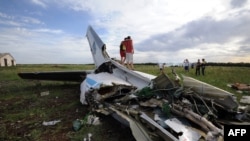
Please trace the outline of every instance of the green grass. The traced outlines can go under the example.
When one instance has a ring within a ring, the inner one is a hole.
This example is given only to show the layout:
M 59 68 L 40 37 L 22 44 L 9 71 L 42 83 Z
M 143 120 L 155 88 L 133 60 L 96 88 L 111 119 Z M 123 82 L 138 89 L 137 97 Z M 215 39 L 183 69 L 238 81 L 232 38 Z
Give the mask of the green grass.
M 88 133 L 92 133 L 96 140 L 110 141 L 117 140 L 123 141 L 128 140 L 129 137 L 121 134 L 125 131 L 119 124 L 115 125 L 113 120 L 106 122 L 99 126 L 89 126 L 83 127 L 80 131 L 76 132 L 72 131 L 72 122 L 77 119 L 83 119 L 86 114 L 88 114 L 88 109 L 79 102 L 80 85 L 78 83 L 50 81 L 24 80 L 20 79 L 16 73 L 21 72 L 56 71 L 81 70 L 90 70 L 94 68 L 94 65 L 53 65 L 45 64 L 43 65 L 18 65 L 15 67 L 4 67 L 0 68 L 0 141 L 5 140 L 27 140 L 48 141 L 46 140 L 54 141 L 58 140 L 65 141 L 81 141 Z M 195 70 L 190 68 L 190 72 L 186 73 L 182 67 L 174 67 L 178 75 L 186 75 L 202 81 L 228 91 L 234 94 L 239 98 L 243 95 L 237 92 L 226 85 L 237 82 L 250 84 L 250 68 L 244 67 L 216 67 L 208 66 L 206 69 L 206 76 L 195 76 Z M 155 75 L 160 75 L 158 65 L 135 65 L 136 70 L 141 71 Z M 59 118 L 63 121 L 54 126 L 47 127 L 42 125 L 42 121 L 58 120 Z M 171 67 L 166 67 L 164 71 L 168 75 L 173 78 Z M 41 96 L 39 93 L 49 91 L 49 96 Z
M 186 73 L 181 67 L 177 68 L 176 71 L 179 74 L 181 74 L 192 77 L 199 80 L 207 83 L 222 89 L 230 92 L 236 95 L 237 98 L 240 99 L 242 95 L 242 94 L 237 93 L 235 90 L 227 86 L 227 84 L 232 84 L 237 82 L 239 83 L 243 83 L 250 84 L 250 74 L 250 68 L 248 67 L 221 67 L 207 66 L 205 72 L 205 76 L 199 75 L 201 76 L 196 76 L 195 73 L 195 69 L 191 69 L 190 72 Z

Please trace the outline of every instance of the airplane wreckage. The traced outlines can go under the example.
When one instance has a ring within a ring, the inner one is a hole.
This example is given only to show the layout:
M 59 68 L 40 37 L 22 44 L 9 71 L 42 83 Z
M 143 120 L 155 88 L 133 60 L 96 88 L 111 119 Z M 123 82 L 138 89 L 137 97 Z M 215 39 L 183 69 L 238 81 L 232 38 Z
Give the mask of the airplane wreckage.
M 233 94 L 187 76 L 182 76 L 182 81 L 181 85 L 176 84 L 175 81 L 165 74 L 157 76 L 152 75 L 141 72 L 128 69 L 115 60 L 111 59 L 106 51 L 106 46 L 90 25 L 86 34 L 94 61 L 96 69 L 92 71 L 51 72 L 25 72 L 17 74 L 24 79 L 82 81 L 80 87 L 81 91 L 80 100 L 83 105 L 88 105 L 92 111 L 112 116 L 125 125 L 129 126 L 135 139 L 139 141 L 179 140 L 183 141 L 208 140 L 224 140 L 224 125 L 250 125 L 250 116 L 248 106 L 241 106 L 237 101 Z M 177 76 L 174 72 L 173 74 Z

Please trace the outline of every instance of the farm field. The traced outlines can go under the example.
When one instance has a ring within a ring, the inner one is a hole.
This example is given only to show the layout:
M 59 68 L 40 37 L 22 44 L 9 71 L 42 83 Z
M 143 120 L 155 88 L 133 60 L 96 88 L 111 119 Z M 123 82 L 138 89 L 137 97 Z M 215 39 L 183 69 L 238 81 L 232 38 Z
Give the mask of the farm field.
M 89 125 L 83 126 L 79 131 L 74 131 L 72 127 L 73 123 L 76 119 L 83 119 L 90 114 L 87 106 L 83 106 L 80 102 L 80 84 L 71 82 L 46 81 L 30 80 L 21 80 L 16 73 L 21 72 L 56 71 L 73 70 L 87 70 L 94 69 L 94 65 L 53 65 L 45 64 L 43 65 L 18 65 L 15 67 L 8 67 L 0 68 L 0 137 L 0 141 L 11 141 L 15 140 L 26 141 L 34 140 L 39 141 L 82 141 L 84 137 L 87 137 L 88 133 L 92 134 L 93 141 L 121 141 L 134 140 L 130 130 L 119 123 L 111 117 L 107 116 L 97 115 L 101 121 L 101 125 Z M 239 100 L 243 94 L 238 93 L 226 85 L 238 82 L 250 84 L 250 68 L 244 67 L 218 67 L 208 66 L 206 69 L 206 76 L 195 76 L 195 70 L 191 68 L 189 72 L 184 72 L 183 67 L 166 67 L 164 72 L 172 78 L 172 68 L 180 75 L 186 75 L 218 87 L 235 94 Z M 158 65 L 135 65 L 136 70 L 141 71 L 155 75 L 159 74 Z M 62 121 L 52 126 L 44 126 L 42 121 L 52 121 L 55 120 L 59 120 Z M 48 93 L 45 95 L 40 95 L 43 93 Z

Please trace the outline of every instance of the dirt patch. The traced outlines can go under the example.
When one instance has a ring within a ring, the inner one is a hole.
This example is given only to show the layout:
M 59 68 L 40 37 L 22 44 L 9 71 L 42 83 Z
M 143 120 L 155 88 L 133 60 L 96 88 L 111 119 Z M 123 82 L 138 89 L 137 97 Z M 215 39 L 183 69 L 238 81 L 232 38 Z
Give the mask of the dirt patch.
M 80 96 L 79 93 L 79 85 L 73 84 L 74 85 L 62 84 L 53 85 L 51 84 L 47 84 L 39 87 L 39 90 L 25 87 L 19 87 L 13 94 L 11 89 L 1 91 L 0 108 L 0 131 L 1 129 L 0 137 L 0 141 L 23 140 L 58 141 L 58 140 L 63 141 L 82 140 L 89 133 L 93 134 L 92 141 L 96 141 L 100 140 L 105 141 L 121 141 L 134 140 L 134 139 L 129 128 L 122 125 L 110 116 L 104 116 L 100 115 L 101 125 L 93 126 L 87 126 L 83 127 L 78 131 L 74 131 L 72 127 L 73 120 L 79 119 L 83 119 L 89 112 L 88 107 L 81 104 L 79 100 Z M 52 126 L 46 126 L 42 125 L 42 121 L 48 121 L 57 120 L 59 119 L 62 121 Z M 49 95 L 45 96 L 40 96 L 40 92 L 49 90 Z M 8 96 L 3 94 L 7 91 L 8 91 Z M 27 94 L 23 93 L 27 90 Z M 34 93 L 30 95 L 31 91 Z M 8 87 L 10 88 L 14 86 Z

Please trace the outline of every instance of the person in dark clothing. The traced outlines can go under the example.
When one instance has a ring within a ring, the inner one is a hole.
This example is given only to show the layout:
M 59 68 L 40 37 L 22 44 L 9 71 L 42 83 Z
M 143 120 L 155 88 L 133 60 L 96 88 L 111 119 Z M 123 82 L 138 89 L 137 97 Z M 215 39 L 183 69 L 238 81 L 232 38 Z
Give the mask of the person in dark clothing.
M 125 39 L 121 42 L 120 47 L 120 54 L 121 60 L 120 61 L 123 66 L 126 59 L 126 47 L 124 41 L 125 43 L 126 38 L 123 38 Z
M 199 75 L 200 75 L 200 71 L 201 63 L 199 58 L 196 64 L 196 73 L 195 71 L 196 76 Z
M 189 63 L 188 59 L 185 59 L 183 63 L 185 72 L 189 72 Z
M 206 62 L 204 58 L 203 58 L 201 64 L 201 68 L 202 74 L 204 77 L 205 74 Z

